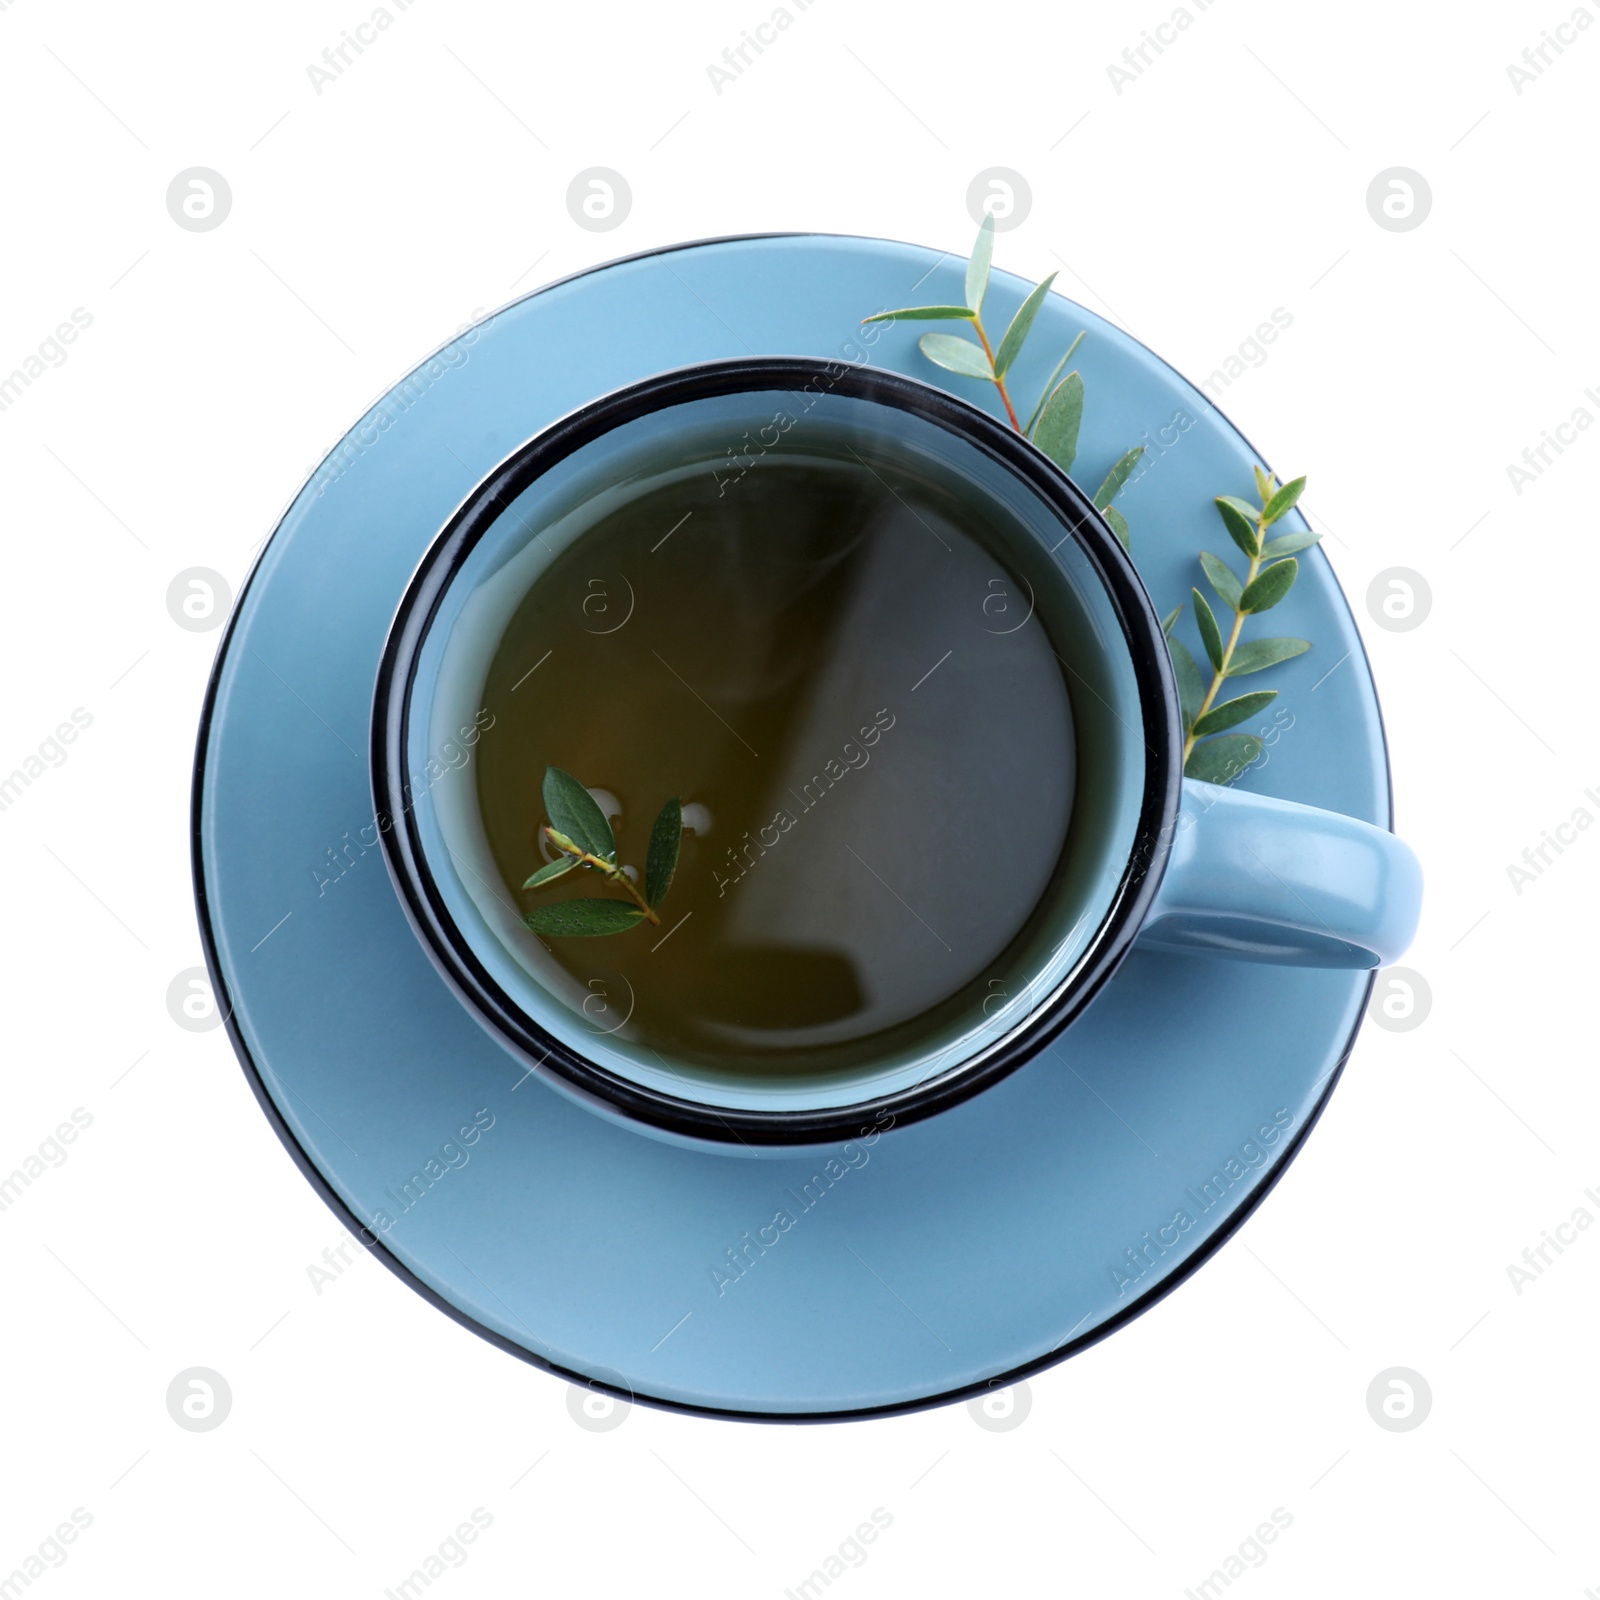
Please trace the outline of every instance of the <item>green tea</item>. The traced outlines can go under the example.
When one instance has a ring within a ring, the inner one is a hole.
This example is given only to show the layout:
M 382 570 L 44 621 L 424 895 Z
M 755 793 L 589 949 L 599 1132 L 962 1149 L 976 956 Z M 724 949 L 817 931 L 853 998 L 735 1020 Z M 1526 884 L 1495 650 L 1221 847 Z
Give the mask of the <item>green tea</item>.
M 480 742 L 475 781 L 485 834 L 508 895 L 522 911 L 558 898 L 619 893 L 582 870 L 534 892 L 520 885 L 554 854 L 542 838 L 541 778 L 550 764 L 576 775 L 611 817 L 622 861 L 643 865 L 651 824 L 666 798 L 682 797 L 687 832 L 662 921 L 605 938 L 547 938 L 543 944 L 575 983 L 591 1025 L 672 1062 L 745 1074 L 834 1071 L 937 1035 L 1007 990 L 1008 959 L 1035 928 L 1062 868 L 1074 803 L 1076 750 L 1068 681 L 1032 585 L 1001 557 L 1017 533 L 998 526 L 999 511 L 934 474 L 847 459 L 770 455 L 733 483 L 711 464 L 642 486 L 554 557 L 519 604 L 493 657 L 483 696 L 494 730 Z

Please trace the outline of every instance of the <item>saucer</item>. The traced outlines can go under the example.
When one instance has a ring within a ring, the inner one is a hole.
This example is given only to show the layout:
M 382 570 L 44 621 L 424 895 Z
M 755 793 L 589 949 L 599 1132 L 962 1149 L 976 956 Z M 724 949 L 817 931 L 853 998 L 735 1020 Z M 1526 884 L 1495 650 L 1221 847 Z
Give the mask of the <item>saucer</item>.
M 961 299 L 964 262 L 918 246 L 804 234 L 709 241 L 618 261 L 535 292 L 465 332 L 382 398 L 318 469 L 267 542 L 226 629 L 201 718 L 193 815 L 197 906 L 218 1005 L 261 1107 L 312 1185 L 385 1264 L 447 1313 L 516 1356 L 628 1398 L 725 1416 L 815 1420 L 913 1409 L 1013 1381 L 1101 1338 L 1175 1286 L 1218 1247 L 1284 1171 L 1326 1103 L 1360 1023 L 1371 975 L 1134 951 L 1085 1014 L 1048 1051 L 983 1093 L 933 1118 L 842 1147 L 757 1157 L 665 1141 L 590 1113 L 544 1083 L 479 1027 L 436 972 L 410 929 L 388 876 L 373 816 L 368 752 L 374 675 L 399 598 L 430 544 L 473 487 L 527 438 L 596 396 L 672 367 L 757 353 L 862 361 L 937 384 L 991 411 L 992 388 L 935 369 L 918 351 L 915 326 L 889 325 L 868 348 L 859 318 L 887 306 Z M 1251 493 L 1254 452 L 1207 399 L 1137 342 L 1066 299 L 1050 296 L 1011 383 L 1030 400 L 1076 332 L 1087 397 L 1076 477 L 1092 487 L 1131 443 L 1148 443 L 1147 465 L 1122 493 L 1136 563 L 1162 613 L 1188 596 L 1199 548 L 1225 549 L 1211 497 Z M 1273 615 L 1274 630 L 1311 638 L 1313 651 L 1272 671 L 1282 713 L 1274 742 L 1239 787 L 1389 825 L 1388 768 L 1376 696 L 1349 609 L 1320 547 L 1302 554 L 1302 580 Z M 997 325 L 1023 300 L 1029 285 L 996 272 L 986 302 Z

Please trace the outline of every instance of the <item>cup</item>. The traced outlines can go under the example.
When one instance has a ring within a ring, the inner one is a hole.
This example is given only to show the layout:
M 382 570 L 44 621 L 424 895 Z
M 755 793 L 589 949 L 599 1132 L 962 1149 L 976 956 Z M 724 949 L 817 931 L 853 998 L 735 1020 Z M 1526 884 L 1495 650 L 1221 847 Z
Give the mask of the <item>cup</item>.
M 1421 874 L 1413 853 L 1390 832 L 1336 813 L 1184 779 L 1177 690 L 1159 619 L 1131 561 L 1089 499 L 1029 442 L 976 408 L 919 381 L 836 362 L 768 357 L 708 363 L 659 375 L 592 402 L 513 451 L 469 496 L 431 546 L 400 603 L 380 664 L 372 718 L 372 779 L 387 863 L 404 910 L 429 956 L 475 1018 L 535 1073 L 591 1108 L 645 1132 L 748 1153 L 850 1138 L 945 1111 L 1028 1062 L 1077 1018 L 1135 945 L 1267 963 L 1362 970 L 1394 961 L 1413 937 L 1420 906 Z M 841 1068 L 774 1074 L 727 1061 L 673 1060 L 632 1040 L 626 1007 L 614 996 L 597 1005 L 527 929 L 490 852 L 471 771 L 478 741 L 495 736 L 482 701 L 492 655 L 513 614 L 552 562 L 640 487 L 691 471 L 727 473 L 728 488 L 768 460 L 806 450 L 926 475 L 993 511 L 994 526 L 1010 530 L 1005 556 L 1066 673 L 1076 759 L 1069 845 L 999 974 L 973 980 L 923 1028 L 890 1029 Z

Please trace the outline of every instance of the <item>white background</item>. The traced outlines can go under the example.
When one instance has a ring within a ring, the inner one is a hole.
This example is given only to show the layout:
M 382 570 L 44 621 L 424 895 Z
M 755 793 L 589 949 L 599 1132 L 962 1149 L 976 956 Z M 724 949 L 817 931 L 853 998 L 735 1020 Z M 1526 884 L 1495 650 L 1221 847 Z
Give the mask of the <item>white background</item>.
M 1233 1586 L 1254 1594 L 1579 1595 L 1600 1583 L 1593 1465 L 1600 1229 L 1586 1231 L 1519 1294 L 1506 1268 L 1600 1189 L 1593 1007 L 1600 830 L 1585 833 L 1519 894 L 1506 868 L 1600 788 L 1593 706 L 1597 429 L 1517 494 L 1505 469 L 1599 387 L 1592 162 L 1600 28 L 1585 32 L 1518 95 L 1505 70 L 1570 4 L 1285 6 L 1217 0 L 1119 95 L 1105 69 L 1172 9 L 1169 0 L 950 10 L 817 0 L 720 96 L 705 69 L 771 11 L 768 1 L 563 7 L 418 0 L 320 96 L 305 69 L 370 11 L 367 0 L 290 0 L 268 7 L 10 2 L 0 7 L 1 375 L 82 306 L 94 324 L 0 416 L 2 771 L 21 763 L 78 706 L 93 724 L 0 818 L 7 1012 L 0 1173 L 23 1161 L 76 1106 L 94 1123 L 0 1218 L 5 1404 L 0 1463 L 0 1578 L 81 1506 L 94 1523 L 26 1593 L 382 1594 L 481 1506 L 494 1522 L 428 1593 L 782 1595 L 882 1506 L 894 1522 L 828 1593 L 1181 1596 L 1280 1506 L 1293 1524 Z M 1423 855 L 1430 890 L 1411 966 L 1432 988 L 1431 1014 L 1407 1033 L 1367 1028 L 1320 1128 L 1260 1213 L 1188 1284 L 1110 1340 L 1035 1380 L 1022 1426 L 987 1432 L 962 1407 L 821 1429 L 718 1424 L 637 1407 L 610 1433 L 571 1420 L 565 1386 L 478 1341 L 364 1258 L 316 1294 L 306 1270 L 341 1234 L 259 1114 L 222 1031 L 183 1032 L 166 1013 L 168 982 L 200 959 L 187 866 L 188 765 L 215 634 L 175 627 L 164 598 L 175 573 L 202 564 L 237 584 L 301 478 L 371 399 L 475 313 L 607 257 L 695 236 L 785 228 L 879 234 L 967 252 L 967 184 L 992 164 L 1023 172 L 1035 199 L 996 260 L 1105 312 L 1198 379 L 1281 305 L 1294 324 L 1223 403 L 1275 466 L 1312 477 L 1306 502 L 1365 631 L 1392 738 L 1398 826 Z M 583 231 L 566 212 L 567 182 L 594 164 L 626 174 L 634 207 L 613 233 Z M 195 1364 L 226 1375 L 234 1408 L 215 1432 L 184 1432 L 166 1414 L 167 1383 Z M 214 232 L 185 232 L 166 213 L 168 181 L 196 164 L 226 175 L 234 208 Z M 1424 174 L 1434 203 L 1420 228 L 1388 232 L 1367 213 L 1368 182 L 1396 164 Z M 1421 1372 L 1434 1399 L 1421 1427 L 1390 1433 L 1367 1414 L 1368 1382 L 1391 1365 Z M 1379 627 L 1365 603 L 1372 577 L 1397 565 L 1426 577 L 1432 611 L 1409 632 Z

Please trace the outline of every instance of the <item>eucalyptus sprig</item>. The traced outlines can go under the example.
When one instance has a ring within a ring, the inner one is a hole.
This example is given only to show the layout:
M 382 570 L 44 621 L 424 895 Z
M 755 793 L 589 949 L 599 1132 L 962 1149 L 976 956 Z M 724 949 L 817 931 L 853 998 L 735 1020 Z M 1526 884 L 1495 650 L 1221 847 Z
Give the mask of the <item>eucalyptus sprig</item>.
M 881 312 L 863 319 L 864 323 L 910 321 L 965 321 L 971 325 L 978 342 L 948 333 L 932 332 L 922 335 L 918 346 L 930 361 L 952 373 L 993 383 L 1012 426 L 1068 474 L 1075 463 L 1085 395 L 1083 379 L 1077 370 L 1061 375 L 1085 334 L 1080 330 L 1046 382 L 1025 425 L 1020 421 L 1006 382 L 1054 280 L 1054 272 L 1032 290 L 1009 323 L 996 349 L 984 325 L 981 314 L 989 280 L 994 238 L 994 218 L 985 216 L 965 272 L 965 305 L 930 305 Z M 1092 499 L 1126 549 L 1130 547 L 1130 531 L 1124 516 L 1112 506 L 1145 451 L 1141 444 L 1126 452 L 1112 467 Z
M 1163 626 L 1173 661 L 1183 719 L 1185 776 L 1227 784 L 1258 758 L 1264 743 L 1258 735 L 1229 732 L 1274 701 L 1277 690 L 1253 691 L 1218 703 L 1225 680 L 1263 670 L 1309 651 L 1309 641 L 1288 637 L 1241 641 L 1245 618 L 1273 608 L 1287 595 L 1298 575 L 1296 555 L 1321 537 L 1310 530 L 1267 539 L 1267 530 L 1293 509 L 1305 486 L 1304 476 L 1283 486 L 1259 465 L 1254 470 L 1260 505 L 1230 495 L 1215 498 L 1226 531 L 1249 562 L 1243 579 L 1211 551 L 1200 552 L 1201 570 L 1232 619 L 1226 638 L 1211 605 L 1197 587 L 1190 591 L 1195 620 L 1213 675 L 1208 687 L 1192 652 L 1173 632 L 1185 608 L 1181 604 L 1165 618 Z M 1083 378 L 1077 370 L 1061 375 L 1084 337 L 1080 330 L 1047 381 L 1025 425 L 1020 422 L 1006 381 L 1056 276 L 1054 272 L 1029 293 L 995 348 L 981 317 L 993 252 L 994 218 L 985 217 L 966 269 L 964 305 L 932 305 L 879 312 L 863 322 L 944 321 L 971 323 L 977 342 L 941 331 L 923 334 L 918 345 L 930 361 L 954 374 L 993 382 L 1011 425 L 1069 475 L 1075 463 L 1085 397 Z M 1130 529 L 1112 503 L 1138 465 L 1145 447 L 1137 446 L 1118 459 L 1092 499 L 1130 555 Z
M 1241 642 L 1245 619 L 1277 606 L 1289 592 L 1298 575 L 1297 553 L 1316 543 L 1321 536 L 1308 530 L 1268 539 L 1266 532 L 1295 506 L 1305 487 L 1305 476 L 1282 486 L 1258 465 L 1254 470 L 1260 505 L 1232 496 L 1217 496 L 1215 503 L 1227 533 L 1249 562 L 1243 578 L 1212 552 L 1202 551 L 1198 559 L 1207 581 L 1233 619 L 1225 638 L 1211 605 L 1198 587 L 1191 589 L 1192 611 L 1213 676 L 1208 688 L 1194 656 L 1173 631 L 1185 608 L 1180 604 L 1163 621 L 1177 680 L 1184 730 L 1184 772 L 1187 777 L 1223 784 L 1231 781 L 1259 757 L 1264 743 L 1257 735 L 1225 732 L 1257 714 L 1276 698 L 1277 690 L 1254 691 L 1217 703 L 1226 680 L 1257 672 L 1307 652 L 1311 646 L 1304 638 L 1280 637 Z
M 644 895 L 618 861 L 618 847 L 609 820 L 587 789 L 565 770 L 552 766 L 546 769 L 542 790 L 548 820 L 542 832 L 561 855 L 526 879 L 523 890 L 542 888 L 580 867 L 592 870 L 627 893 L 633 903 L 614 898 L 577 898 L 538 906 L 524 916 L 523 923 L 535 933 L 551 936 L 601 936 L 622 932 L 645 920 L 659 926 L 657 911 L 670 886 L 678 863 L 683 827 L 681 801 L 675 797 L 665 802 L 654 823 L 647 851 Z

